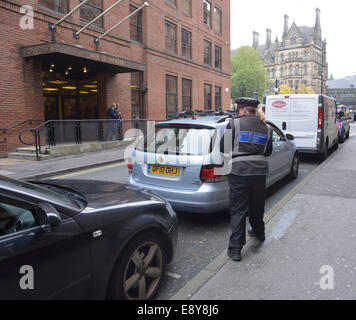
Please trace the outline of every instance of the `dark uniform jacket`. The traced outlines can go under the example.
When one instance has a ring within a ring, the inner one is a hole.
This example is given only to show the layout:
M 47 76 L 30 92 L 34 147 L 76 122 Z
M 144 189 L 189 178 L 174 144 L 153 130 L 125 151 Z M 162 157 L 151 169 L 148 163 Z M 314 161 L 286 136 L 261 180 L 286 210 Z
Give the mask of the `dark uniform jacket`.
M 248 115 L 238 118 L 232 119 L 226 129 L 232 129 L 231 133 L 232 135 L 232 167 L 231 174 L 244 176 L 257 175 L 264 175 L 268 174 L 268 163 L 265 157 L 270 155 L 273 149 L 272 138 L 272 129 L 264 123 L 260 121 L 258 117 L 254 115 Z

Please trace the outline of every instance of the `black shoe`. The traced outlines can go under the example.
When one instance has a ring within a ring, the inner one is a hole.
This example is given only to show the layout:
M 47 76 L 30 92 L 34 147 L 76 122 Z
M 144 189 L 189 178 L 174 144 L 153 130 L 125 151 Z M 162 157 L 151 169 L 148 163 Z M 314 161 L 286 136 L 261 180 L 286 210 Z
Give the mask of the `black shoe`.
M 251 237 L 254 237 L 260 241 L 263 242 L 265 241 L 265 235 L 264 233 L 260 234 L 254 234 L 252 230 L 246 230 L 248 231 L 248 235 Z
M 234 261 L 241 261 L 241 251 L 237 250 L 231 251 L 233 250 L 228 250 L 228 256 Z

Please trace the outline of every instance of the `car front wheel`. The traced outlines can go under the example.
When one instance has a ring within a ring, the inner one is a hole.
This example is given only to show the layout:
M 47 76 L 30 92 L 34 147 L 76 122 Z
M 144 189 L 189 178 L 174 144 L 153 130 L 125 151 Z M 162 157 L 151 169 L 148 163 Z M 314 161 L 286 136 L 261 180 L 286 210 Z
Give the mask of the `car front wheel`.
M 294 180 L 298 177 L 299 167 L 299 158 L 297 153 L 295 153 L 293 159 L 290 173 L 289 174 L 289 178 L 293 180 Z
M 149 300 L 155 297 L 163 280 L 166 268 L 167 255 L 162 237 L 152 232 L 145 232 L 133 239 L 124 250 L 123 254 L 119 259 L 115 268 L 111 284 L 112 290 L 110 297 L 115 299 L 132 300 Z

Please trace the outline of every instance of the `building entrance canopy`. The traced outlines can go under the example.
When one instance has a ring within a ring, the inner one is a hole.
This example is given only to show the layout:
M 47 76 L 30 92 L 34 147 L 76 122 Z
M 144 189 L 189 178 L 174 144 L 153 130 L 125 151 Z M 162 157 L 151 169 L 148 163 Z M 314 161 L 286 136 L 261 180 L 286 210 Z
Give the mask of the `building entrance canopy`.
M 81 65 L 96 72 L 127 73 L 141 71 L 145 71 L 145 64 L 122 58 L 115 56 L 109 55 L 105 53 L 86 49 L 79 47 L 56 42 L 49 42 L 47 43 L 24 47 L 21 48 L 21 56 L 24 58 L 40 58 L 42 62 L 42 65 L 49 64 L 56 60 L 58 66 L 64 70 L 70 65 L 72 66 L 77 65 Z

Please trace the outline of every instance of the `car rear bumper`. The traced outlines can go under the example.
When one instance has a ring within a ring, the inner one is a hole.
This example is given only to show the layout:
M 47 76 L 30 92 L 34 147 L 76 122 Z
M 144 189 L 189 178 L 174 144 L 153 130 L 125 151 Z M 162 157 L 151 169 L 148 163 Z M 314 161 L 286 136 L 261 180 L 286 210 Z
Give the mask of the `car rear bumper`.
M 200 213 L 208 213 L 215 212 L 227 209 L 229 205 L 229 191 L 228 182 L 216 183 L 206 183 L 202 185 L 196 190 L 186 190 L 171 188 L 165 188 L 152 185 L 144 184 L 138 182 L 133 179 L 132 175 L 129 175 L 126 182 L 130 185 L 141 188 L 148 189 L 161 196 L 170 203 L 174 210 L 178 211 Z

